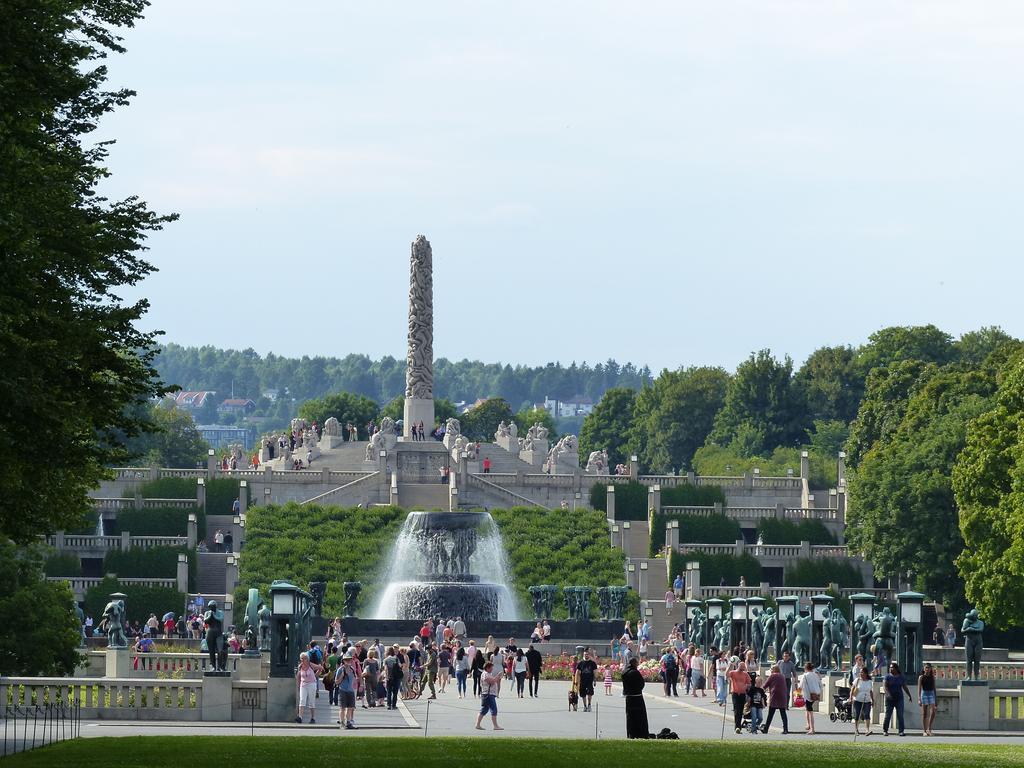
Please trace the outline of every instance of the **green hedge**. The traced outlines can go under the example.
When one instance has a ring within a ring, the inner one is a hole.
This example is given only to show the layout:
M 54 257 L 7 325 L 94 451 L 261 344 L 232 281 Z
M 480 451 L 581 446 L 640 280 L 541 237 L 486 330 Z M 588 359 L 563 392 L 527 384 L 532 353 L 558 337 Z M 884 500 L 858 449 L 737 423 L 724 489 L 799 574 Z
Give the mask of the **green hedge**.
M 81 566 L 81 562 L 79 556 L 69 552 L 58 552 L 47 557 L 44 562 L 43 569 L 46 576 L 51 577 L 69 577 L 80 576 L 82 571 Z
M 234 603 L 244 611 L 248 588 L 257 587 L 263 597 L 267 597 L 269 584 L 276 579 L 284 579 L 304 588 L 310 582 L 323 577 L 328 583 L 324 606 L 324 615 L 341 615 L 344 604 L 343 581 L 360 581 L 363 585 L 359 605 L 360 616 L 369 616 L 380 592 L 390 553 L 407 513 L 396 507 L 347 508 L 337 506 L 301 505 L 291 501 L 287 504 L 250 507 L 247 514 L 245 551 L 240 560 L 240 577 Z
M 197 478 L 166 477 L 142 483 L 138 488 L 138 494 L 147 499 L 197 499 Z M 206 508 L 211 514 L 224 515 L 230 514 L 234 500 L 239 496 L 239 480 L 231 478 L 205 479 L 205 489 Z M 135 494 L 135 489 L 125 489 L 124 496 L 131 499 Z
M 758 560 L 748 553 L 738 557 L 734 555 L 683 554 L 672 552 L 670 564 L 671 579 L 677 574 L 685 573 L 686 562 L 695 561 L 700 562 L 700 578 L 702 587 L 717 586 L 724 575 L 727 586 L 738 586 L 741 576 L 745 576 L 747 586 L 757 586 L 762 580 L 762 569 Z
M 521 616 L 530 618 L 532 603 L 527 590 L 530 585 L 550 584 L 559 586 L 584 585 L 593 587 L 591 616 L 599 617 L 596 593 L 598 587 L 625 584 L 624 553 L 610 547 L 607 520 L 602 512 L 590 509 L 571 511 L 558 509 L 549 511 L 532 508 L 514 508 L 490 511 L 500 530 L 507 554 Z M 638 615 L 639 601 L 635 592 L 630 592 L 627 601 L 627 617 Z M 566 619 L 566 611 L 560 595 L 554 607 L 554 618 Z
M 195 590 L 198 555 L 184 547 L 155 547 L 147 549 L 139 547 L 134 547 L 127 550 L 113 550 L 107 553 L 103 560 L 103 573 L 116 575 L 123 578 L 175 578 L 177 574 L 177 560 L 180 552 L 189 556 L 189 591 Z
M 144 509 L 124 509 L 119 511 L 117 516 L 119 529 L 140 536 L 187 536 L 187 516 L 193 512 L 197 517 L 197 541 L 206 539 L 206 515 L 202 508 L 183 509 L 167 507 Z
M 697 486 L 686 483 L 674 487 L 662 489 L 660 494 L 662 506 L 714 506 L 717 502 L 724 506 L 726 502 L 725 495 L 721 487 L 717 486 Z
M 732 544 L 743 537 L 739 523 L 724 514 L 701 515 L 683 514 L 660 514 L 654 516 L 650 538 L 650 555 L 655 556 L 664 546 L 666 523 L 671 520 L 679 521 L 680 532 L 679 539 L 680 543 L 699 543 Z
M 646 520 L 648 512 L 648 490 L 646 486 L 634 481 L 615 484 L 615 520 Z M 593 485 L 590 492 L 590 505 L 593 509 L 603 512 L 607 511 L 607 484 L 600 482 Z
M 126 608 L 129 620 L 143 625 L 152 613 L 161 618 L 166 612 L 173 612 L 177 618 L 184 611 L 186 595 L 172 588 L 150 587 L 122 584 L 113 578 L 104 578 L 101 582 L 86 592 L 84 600 L 84 612 L 98 624 L 102 617 L 102 613 L 111 593 L 121 592 L 126 595 Z
M 812 558 L 798 560 L 793 564 L 785 569 L 785 585 L 793 587 L 825 587 L 832 583 L 837 583 L 842 588 L 862 588 L 864 584 L 860 570 L 848 561 L 836 558 Z
M 84 513 L 82 522 L 80 525 L 66 529 L 65 533 L 71 535 L 95 535 L 98 521 L 99 513 L 97 509 L 93 508 Z
M 787 545 L 796 545 L 808 540 L 812 545 L 828 545 L 837 543 L 836 538 L 820 520 L 803 520 L 796 522 L 771 518 L 761 519 L 758 528 L 758 533 L 764 544 Z

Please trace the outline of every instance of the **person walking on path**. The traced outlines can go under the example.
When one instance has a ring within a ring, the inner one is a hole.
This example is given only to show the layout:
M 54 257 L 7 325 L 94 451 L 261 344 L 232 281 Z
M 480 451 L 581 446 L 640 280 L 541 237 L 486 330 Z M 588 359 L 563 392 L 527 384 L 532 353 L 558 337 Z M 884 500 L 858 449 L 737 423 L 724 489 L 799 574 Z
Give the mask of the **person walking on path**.
M 643 695 L 643 690 L 645 683 L 642 675 L 638 669 L 638 662 L 637 658 L 631 658 L 628 667 L 621 675 L 623 694 L 625 701 L 626 733 L 628 739 L 646 739 L 650 737 L 647 713 Z
M 899 736 L 905 736 L 904 709 L 904 691 L 908 699 L 913 700 L 912 694 L 906 684 L 898 664 L 894 662 L 889 665 L 889 673 L 884 677 L 885 703 L 885 715 L 883 723 L 883 734 L 888 735 L 893 712 L 895 711 L 896 715 Z
M 471 661 L 464 648 L 459 647 L 456 653 L 455 660 L 456 677 L 458 698 L 465 698 L 467 686 L 467 679 L 470 669 Z
M 684 581 L 681 574 L 677 574 L 673 582 L 673 590 L 675 597 L 679 598 L 683 598 Z
M 770 669 L 770 673 L 765 683 L 765 688 L 768 695 L 768 716 L 761 731 L 767 735 L 774 716 L 777 711 L 782 719 L 783 734 L 789 734 L 788 719 L 789 690 L 786 680 L 780 671 L 779 664 L 774 664 Z
M 591 708 L 594 691 L 595 679 L 598 667 L 596 663 L 591 657 L 589 650 L 585 650 L 583 654 L 583 659 L 577 664 L 576 673 L 579 677 L 579 689 L 578 693 L 584 704 L 584 711 L 588 712 Z
M 736 734 L 741 733 L 742 727 L 743 711 L 746 703 L 747 691 L 751 683 L 749 675 L 737 656 L 733 656 L 730 660 L 730 669 L 728 676 L 734 715 L 734 726 Z
M 309 722 L 315 725 L 315 699 L 317 688 L 317 674 L 322 671 L 322 666 L 310 663 L 309 654 L 303 651 L 300 655 L 300 660 L 296 675 L 298 690 L 298 709 L 295 722 L 301 724 L 304 709 L 308 711 L 310 718 Z
M 922 712 L 922 735 L 927 736 L 933 736 L 932 728 L 936 714 L 936 701 L 935 678 L 931 663 L 925 663 L 923 671 L 918 680 L 919 702 Z
M 679 667 L 674 649 L 670 648 L 667 648 L 661 658 L 661 668 L 664 685 L 664 691 L 666 696 L 678 696 Z
M 492 662 L 488 662 L 484 665 L 481 677 L 481 709 L 476 721 L 475 729 L 484 730 L 481 724 L 484 716 L 489 712 L 492 720 L 493 730 L 505 730 L 498 725 L 497 716 L 498 711 L 496 701 L 502 675 L 500 670 L 495 670 Z
M 671 616 L 672 614 L 672 610 L 676 597 L 675 593 L 670 589 L 665 592 L 666 615 Z
M 804 674 L 800 677 L 799 686 L 803 696 L 805 704 L 807 726 L 805 732 L 813 735 L 815 733 L 813 707 L 821 698 L 822 688 L 820 676 L 814 670 L 812 662 L 806 662 Z
M 782 658 L 778 665 L 780 674 L 784 677 L 786 683 L 788 700 L 792 702 L 792 690 L 794 681 L 796 677 L 796 666 L 792 659 L 790 651 L 783 651 Z
M 873 685 L 870 671 L 865 667 L 861 667 L 857 677 L 851 684 L 850 700 L 853 706 L 855 733 L 860 735 L 859 724 L 862 719 L 866 725 L 866 735 L 872 735 L 871 724 L 871 712 L 873 704 Z
M 750 733 L 754 734 L 759 731 L 763 717 L 763 711 L 766 699 L 766 693 L 762 686 L 760 677 L 757 677 L 751 684 L 747 693 L 747 697 L 750 707 Z
M 473 656 L 470 666 L 473 682 L 473 697 L 480 695 L 481 683 L 483 671 L 486 663 L 486 656 L 484 651 L 478 650 Z
M 716 681 L 716 700 L 719 706 L 725 707 L 726 703 L 728 691 L 728 682 L 729 662 L 727 652 L 723 650 L 719 655 L 715 663 Z
M 387 704 L 387 710 L 393 710 L 397 709 L 397 702 L 402 680 L 404 673 L 400 659 L 397 656 L 397 648 L 393 646 L 388 649 L 384 664 L 386 682 Z M 340 700 L 340 692 L 337 699 Z
M 358 681 L 355 654 L 351 646 L 344 654 L 342 663 L 336 674 L 336 686 L 339 691 L 340 710 L 338 723 L 346 729 L 352 730 L 356 728 L 354 721 L 354 713 Z
M 529 693 L 531 697 L 537 697 L 539 692 L 539 681 L 543 666 L 543 658 L 540 652 L 531 644 L 525 654 L 527 665 L 529 681 Z
M 428 700 L 437 698 L 435 686 L 435 681 L 437 677 L 438 667 L 438 654 L 436 648 L 432 645 L 428 645 L 426 649 L 426 660 L 423 666 L 423 678 L 421 688 L 421 692 L 425 690 L 429 687 L 430 693 Z

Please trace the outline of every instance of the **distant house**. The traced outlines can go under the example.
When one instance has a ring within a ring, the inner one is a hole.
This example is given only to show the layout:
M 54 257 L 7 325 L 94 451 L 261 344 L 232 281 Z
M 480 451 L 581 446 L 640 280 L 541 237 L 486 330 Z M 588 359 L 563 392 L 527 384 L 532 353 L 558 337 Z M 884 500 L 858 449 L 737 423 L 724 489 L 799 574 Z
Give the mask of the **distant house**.
M 213 401 L 216 395 L 216 391 L 181 391 L 173 395 L 175 406 L 193 411 L 198 410 L 206 405 L 208 401 Z
M 592 399 L 581 395 L 575 395 L 570 399 L 563 401 L 546 397 L 541 406 L 554 418 L 570 418 L 589 415 L 593 410 L 595 405 Z
M 217 408 L 217 412 L 222 415 L 231 414 L 246 415 L 250 414 L 256 409 L 256 405 L 254 401 L 250 399 L 236 398 L 230 398 L 223 401 Z
M 221 425 L 197 425 L 196 429 L 212 448 L 216 449 L 227 447 L 234 444 L 241 444 L 244 450 L 249 451 L 254 445 L 253 432 L 250 428 Z

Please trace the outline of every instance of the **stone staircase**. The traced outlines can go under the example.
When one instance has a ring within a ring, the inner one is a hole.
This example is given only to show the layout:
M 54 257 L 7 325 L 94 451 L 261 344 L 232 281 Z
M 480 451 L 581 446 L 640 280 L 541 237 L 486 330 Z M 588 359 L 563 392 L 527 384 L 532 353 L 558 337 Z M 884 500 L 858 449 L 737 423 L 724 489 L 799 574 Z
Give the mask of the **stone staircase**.
M 398 493 L 398 505 L 405 509 L 412 510 L 448 510 L 450 505 L 449 498 L 449 486 L 441 483 L 431 484 L 409 483 L 398 483 L 397 487 Z
M 219 553 L 204 553 L 200 552 L 196 554 L 198 558 L 197 569 L 197 592 L 204 594 L 215 594 L 220 595 L 225 593 L 225 584 L 227 567 L 226 563 L 227 555 Z
M 481 468 L 484 457 L 489 457 L 491 461 L 491 473 L 515 473 L 521 471 L 527 473 L 540 473 L 542 469 L 528 464 L 495 443 L 482 443 L 480 447 L 480 460 Z
M 639 594 L 641 604 L 651 612 L 646 616 L 651 625 L 651 637 L 653 642 L 660 643 L 666 639 L 674 624 L 682 620 L 685 614 L 685 606 L 680 602 L 676 602 L 671 616 L 667 615 L 664 597 L 668 587 L 668 580 L 665 560 L 661 558 L 645 558 L 630 558 L 627 563 L 635 566 L 635 570 L 627 574 L 629 583 L 637 590 L 641 584 L 637 575 L 641 570 L 641 563 L 648 565 L 642 577 L 643 592 Z
M 468 479 L 469 487 L 460 491 L 460 506 L 473 507 L 481 506 L 481 498 L 487 501 L 487 506 L 502 507 L 517 506 L 540 507 L 544 509 L 551 509 L 548 506 L 526 496 L 521 495 L 487 480 L 488 475 L 480 474 L 471 474 Z

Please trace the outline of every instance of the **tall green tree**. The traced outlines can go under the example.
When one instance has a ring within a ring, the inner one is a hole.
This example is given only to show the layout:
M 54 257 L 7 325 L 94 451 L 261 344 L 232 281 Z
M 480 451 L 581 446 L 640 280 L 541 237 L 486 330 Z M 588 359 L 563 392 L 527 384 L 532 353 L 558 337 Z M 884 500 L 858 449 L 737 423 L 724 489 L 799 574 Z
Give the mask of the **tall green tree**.
M 72 675 L 80 657 L 77 651 L 81 636 L 81 627 L 75 614 L 73 597 L 66 583 L 45 581 L 42 570 L 43 558 L 39 546 L 19 548 L 8 542 L 0 541 L 0 616 L 6 617 L 7 628 L 0 636 L 0 675 L 61 676 Z
M 199 433 L 191 415 L 167 401 L 149 407 L 151 422 L 155 430 L 130 439 L 127 448 L 135 462 L 141 462 L 149 466 L 176 468 L 191 468 L 196 466 L 197 462 L 205 462 L 209 446 Z
M 971 422 L 967 430 L 966 444 L 953 469 L 952 481 L 955 498 L 960 511 L 959 527 L 965 546 L 956 563 L 965 582 L 967 597 L 990 623 L 998 627 L 1024 626 L 1024 517 L 1024 355 L 1018 354 L 1009 361 L 1002 372 L 994 407 Z
M 154 333 L 141 332 L 134 326 L 149 307 L 145 299 L 129 304 L 119 298 L 120 289 L 135 284 L 153 270 L 141 256 L 146 237 L 174 217 L 159 217 L 135 196 L 113 202 L 97 193 L 98 184 L 110 174 L 104 166 L 109 142 L 85 142 L 101 118 L 130 99 L 132 90 L 106 90 L 107 68 L 101 62 L 110 52 L 123 52 L 116 29 L 134 25 L 146 4 L 143 0 L 47 1 L 13 0 L 4 4 L 0 36 L 0 283 L 0 441 L 11 449 L 0 466 L 0 495 L 8 501 L 0 515 L 0 535 L 25 543 L 47 530 L 75 527 L 90 506 L 86 493 L 106 476 L 106 466 L 126 459 L 120 436 L 133 436 L 145 427 L 130 405 L 163 392 L 152 366 Z M 18 449 L 33 434 L 45 438 L 45 452 Z
M 796 445 L 803 439 L 807 425 L 806 412 L 800 391 L 793 383 L 793 363 L 787 355 L 781 362 L 773 357 L 770 350 L 764 349 L 752 355 L 738 367 L 728 386 L 723 407 L 717 415 L 709 439 L 712 443 L 725 446 L 736 440 L 743 454 L 752 455 L 770 451 L 775 447 Z
M 850 346 L 821 347 L 812 353 L 797 372 L 794 378 L 794 385 L 800 392 L 807 409 L 807 423 L 819 420 L 849 422 L 855 418 L 864 388 L 864 377 L 854 365 L 856 351 Z
M 900 326 L 888 327 L 875 332 L 869 337 L 869 341 L 858 350 L 853 364 L 864 378 L 871 370 L 906 361 L 918 361 L 934 363 L 941 366 L 956 359 L 956 350 L 951 336 L 932 325 L 924 326 Z
M 997 382 L 992 371 L 951 366 L 935 373 L 909 400 L 899 426 L 876 441 L 850 477 L 846 536 L 850 545 L 867 556 L 879 576 L 898 576 L 910 572 L 915 578 L 918 589 L 959 611 L 963 606 L 964 585 L 954 563 L 964 547 L 959 531 L 959 516 L 950 476 L 957 457 L 965 445 L 969 421 L 990 409 Z
M 556 421 L 546 409 L 542 407 L 530 407 L 519 411 L 513 417 L 520 435 L 525 435 L 529 428 L 538 423 L 548 429 L 549 433 L 549 441 L 553 443 L 558 437 L 558 433 Z M 488 440 L 493 440 L 493 432 Z
M 484 442 L 493 441 L 498 426 L 501 421 L 510 421 L 513 415 L 510 405 L 502 398 L 490 398 L 464 413 L 460 420 L 461 433 L 473 441 Z
M 716 415 L 724 403 L 730 377 L 723 369 L 715 367 L 691 367 L 674 371 L 663 370 L 652 386 L 640 390 L 636 396 L 633 425 L 629 444 L 631 453 L 636 453 L 643 467 L 652 473 L 691 468 L 694 454 L 705 441 L 712 428 Z
M 599 450 L 607 450 L 610 464 L 613 468 L 620 463 L 628 463 L 628 442 L 633 426 L 633 412 L 637 394 L 631 389 L 616 387 L 607 391 L 592 412 L 585 417 L 579 435 L 579 452 L 581 463 L 585 464 L 591 452 Z
M 347 392 L 339 392 L 305 401 L 299 408 L 299 417 L 316 423 L 322 426 L 328 418 L 334 417 L 344 426 L 350 423 L 356 425 L 362 435 L 365 431 L 365 425 L 378 416 L 379 407 L 375 401 L 367 397 Z
M 447 419 L 457 415 L 457 409 L 452 402 L 444 398 L 435 398 L 434 403 L 434 418 L 436 423 L 444 424 Z M 399 395 L 393 399 L 381 409 L 379 416 L 381 418 L 388 416 L 396 421 L 404 419 L 404 395 Z M 428 435 L 435 425 L 424 424 L 424 428 Z

